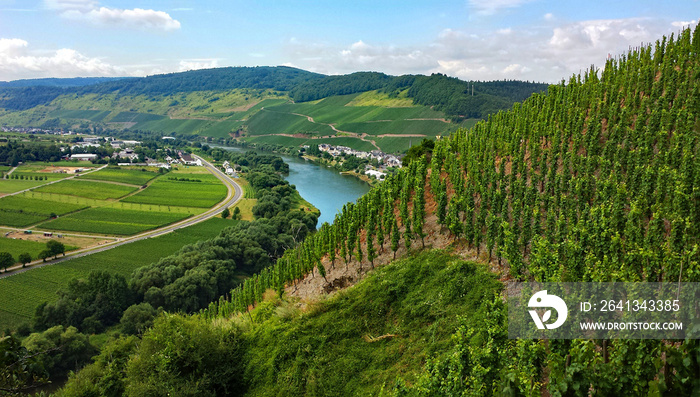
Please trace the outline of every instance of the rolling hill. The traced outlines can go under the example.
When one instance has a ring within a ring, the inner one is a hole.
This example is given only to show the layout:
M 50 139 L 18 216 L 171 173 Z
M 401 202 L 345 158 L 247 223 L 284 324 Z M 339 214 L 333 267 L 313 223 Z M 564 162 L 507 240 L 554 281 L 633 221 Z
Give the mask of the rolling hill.
M 295 146 L 311 143 L 322 143 L 318 139 L 341 138 L 337 142 L 359 149 L 381 149 L 387 152 L 404 152 L 413 141 L 447 135 L 460 127 L 469 127 L 489 114 L 505 109 L 535 92 L 544 90 L 547 85 L 512 81 L 490 82 L 466 82 L 440 75 L 426 76 L 390 76 L 382 73 L 362 72 L 341 76 L 327 76 L 287 67 L 257 67 L 253 68 L 221 68 L 136 78 L 127 78 L 80 86 L 71 86 L 74 82 L 51 81 L 52 86 L 45 86 L 45 80 L 12 82 L 5 88 L 0 88 L 0 122 L 3 126 L 22 127 L 66 128 L 82 132 L 129 132 L 161 135 L 199 136 L 214 139 L 240 138 L 252 143 L 268 143 Z

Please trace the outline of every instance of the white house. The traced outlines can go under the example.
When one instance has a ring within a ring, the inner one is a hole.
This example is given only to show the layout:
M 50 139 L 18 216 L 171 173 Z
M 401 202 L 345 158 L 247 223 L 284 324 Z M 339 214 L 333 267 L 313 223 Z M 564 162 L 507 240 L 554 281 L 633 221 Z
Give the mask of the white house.
M 72 159 L 70 160 L 88 161 L 92 161 L 97 159 L 99 155 L 95 154 L 72 154 L 70 158 Z

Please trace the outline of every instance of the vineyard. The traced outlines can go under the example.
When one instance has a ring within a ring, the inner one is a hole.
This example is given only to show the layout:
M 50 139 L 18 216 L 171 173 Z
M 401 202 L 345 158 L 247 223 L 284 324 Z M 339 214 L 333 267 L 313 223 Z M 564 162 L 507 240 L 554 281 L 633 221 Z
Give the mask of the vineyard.
M 206 318 L 226 317 L 262 300 L 265 290 L 290 291 L 308 277 L 326 277 L 327 269 L 353 262 L 373 268 L 379 253 L 407 252 L 446 238 L 497 268 L 504 280 L 569 281 L 700 281 L 700 138 L 698 120 L 700 105 L 700 30 L 695 28 L 608 60 L 600 75 L 594 68 L 548 89 L 548 94 L 536 94 L 507 112 L 500 112 L 467 131 L 461 130 L 437 142 L 430 158 L 418 159 L 353 204 L 347 204 L 332 225 L 325 224 L 296 248 L 287 251 L 277 262 L 232 291 L 230 300 L 222 299 L 201 313 Z M 453 354 L 466 360 L 458 365 L 448 358 L 429 367 L 431 371 L 414 390 L 449 390 L 475 394 L 480 386 L 490 390 L 509 388 L 527 395 L 546 387 L 554 395 L 571 389 L 589 390 L 592 384 L 602 396 L 634 391 L 636 395 L 661 390 L 674 395 L 689 395 L 697 379 L 697 340 L 668 344 L 661 341 L 615 340 L 601 346 L 599 341 L 580 340 L 543 346 L 543 342 L 505 340 L 505 307 L 499 299 L 490 303 L 488 326 L 456 334 L 465 344 L 456 347 Z M 478 332 L 486 340 L 471 346 L 468 337 Z
M 134 185 L 142 185 L 146 183 L 157 176 L 159 175 L 154 168 L 134 167 L 109 167 L 80 177 L 83 179 L 87 179 L 105 181 L 124 183 Z
M 41 228 L 52 230 L 57 230 L 114 235 L 130 235 L 164 226 L 187 218 L 192 215 L 174 212 L 170 213 L 153 211 L 143 211 L 101 207 L 84 210 L 69 216 L 62 217 L 42 224 Z
M 115 199 L 122 197 L 137 190 L 138 186 L 128 186 L 106 183 L 93 182 L 82 180 L 68 180 L 53 184 L 40 187 L 34 190 L 37 192 L 42 192 L 83 197 L 96 200 Z

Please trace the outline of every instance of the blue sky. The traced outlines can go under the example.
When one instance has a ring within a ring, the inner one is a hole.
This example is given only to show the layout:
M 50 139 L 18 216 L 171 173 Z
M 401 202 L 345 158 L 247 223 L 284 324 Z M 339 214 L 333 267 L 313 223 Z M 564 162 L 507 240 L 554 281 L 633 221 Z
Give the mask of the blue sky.
M 201 0 L 0 0 L 0 81 L 28 78 L 95 76 L 140 76 L 220 66 L 288 65 L 327 74 L 342 74 L 357 71 L 378 71 L 390 74 L 427 74 L 438 72 L 468 80 L 518 79 L 553 83 L 593 65 L 601 65 L 608 54 L 619 55 L 630 47 L 653 41 L 689 25 L 694 26 L 700 13 L 700 0 L 684 0 L 668 2 L 640 0 L 571 2 L 542 0 L 468 0 L 451 1 L 383 0 L 326 1 L 316 0 L 219 1 Z

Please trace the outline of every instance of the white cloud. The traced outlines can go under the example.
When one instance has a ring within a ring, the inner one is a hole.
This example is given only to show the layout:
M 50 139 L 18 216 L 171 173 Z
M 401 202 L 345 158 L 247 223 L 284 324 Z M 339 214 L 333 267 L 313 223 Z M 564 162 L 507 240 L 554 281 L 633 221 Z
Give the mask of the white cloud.
M 120 76 L 128 74 L 124 69 L 109 64 L 98 58 L 90 58 L 72 49 L 60 49 L 47 56 L 38 56 L 28 52 L 29 44 L 25 40 L 13 38 L 14 39 L 0 38 L 0 80 L 12 80 L 26 78 L 53 77 L 78 77 L 101 76 Z
M 675 21 L 670 24 L 673 26 L 679 28 L 683 28 L 695 25 L 699 21 L 695 20 L 690 20 L 692 21 Z
M 469 6 L 473 9 L 479 14 L 486 15 L 491 15 L 496 13 L 504 9 L 512 8 L 516 8 L 524 4 L 531 2 L 533 0 L 469 0 Z
M 324 73 L 335 74 L 347 73 L 359 70 L 374 70 L 396 75 L 410 73 L 428 74 L 438 72 L 468 80 L 519 79 L 555 83 L 587 68 L 592 64 L 603 66 L 608 53 L 615 56 L 625 53 L 629 48 L 656 41 L 663 35 L 668 35 L 675 30 L 669 21 L 649 18 L 596 20 L 567 23 L 554 19 L 550 23 L 537 26 L 527 26 L 489 31 L 477 31 L 445 29 L 431 41 L 419 45 L 402 47 L 360 40 L 341 47 L 321 42 L 305 43 L 298 39 L 290 40 L 287 46 L 287 61 L 301 68 Z
M 554 20 L 555 18 L 555 16 L 551 13 L 546 13 L 543 17 L 545 20 L 550 21 Z
M 168 31 L 180 29 L 181 25 L 180 22 L 174 19 L 167 12 L 148 9 L 135 8 L 133 9 L 122 9 L 99 6 L 98 0 L 44 0 L 47 8 L 59 11 L 61 16 L 69 19 L 85 21 L 96 25 L 107 26 L 118 26 L 143 29 L 154 29 Z
M 218 66 L 218 59 L 193 59 L 189 60 L 180 60 L 178 71 L 182 72 L 191 70 L 217 68 Z

